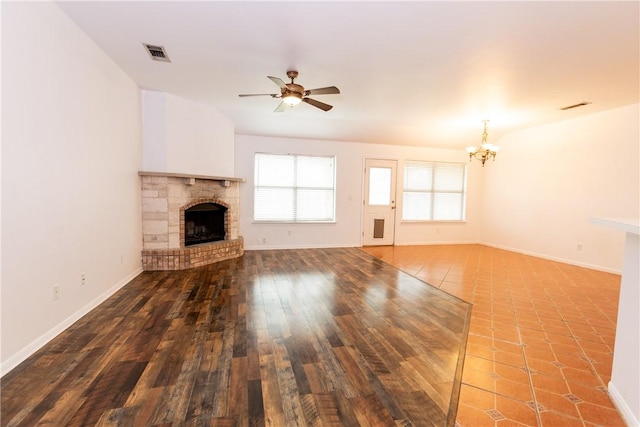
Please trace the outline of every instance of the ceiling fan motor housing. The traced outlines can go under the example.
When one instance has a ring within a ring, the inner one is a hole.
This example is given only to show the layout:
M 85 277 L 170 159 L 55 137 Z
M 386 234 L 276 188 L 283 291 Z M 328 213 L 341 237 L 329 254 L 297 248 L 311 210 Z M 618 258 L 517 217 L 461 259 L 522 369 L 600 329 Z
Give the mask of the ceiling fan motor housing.
M 286 89 L 283 89 L 282 92 L 283 97 L 287 95 L 288 94 L 292 94 L 295 96 L 302 98 L 304 91 L 304 87 L 300 85 L 293 83 L 288 83 L 290 84 L 286 84 Z

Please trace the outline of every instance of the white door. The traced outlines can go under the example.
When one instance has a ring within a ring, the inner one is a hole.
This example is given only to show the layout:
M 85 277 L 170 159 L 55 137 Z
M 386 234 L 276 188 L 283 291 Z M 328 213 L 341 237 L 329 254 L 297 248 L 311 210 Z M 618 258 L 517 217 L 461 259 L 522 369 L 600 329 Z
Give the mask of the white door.
M 394 241 L 395 210 L 396 172 L 397 162 L 393 160 L 365 159 L 365 179 L 363 243 L 364 246 L 377 245 L 393 245 Z

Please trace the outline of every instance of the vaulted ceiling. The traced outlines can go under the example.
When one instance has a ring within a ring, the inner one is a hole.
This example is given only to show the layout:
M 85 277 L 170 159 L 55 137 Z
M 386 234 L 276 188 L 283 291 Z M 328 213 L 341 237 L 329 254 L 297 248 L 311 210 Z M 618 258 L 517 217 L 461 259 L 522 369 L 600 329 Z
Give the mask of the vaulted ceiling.
M 170 93 L 214 107 L 235 122 L 236 133 L 365 142 L 458 148 L 479 143 L 483 119 L 489 119 L 489 140 L 496 138 L 505 132 L 639 102 L 640 2 L 548 2 L 316 1 L 173 1 L 73 1 L 57 3 L 141 88 Z M 288 68 L 300 71 L 296 82 L 308 89 L 336 85 L 341 94 L 312 96 L 335 107 L 327 113 L 304 103 L 281 113 L 272 112 L 280 101 L 267 96 L 239 98 L 240 93 L 279 93 L 278 87 L 266 76 L 275 76 L 285 80 Z M 142 43 L 164 46 L 172 63 L 152 62 Z M 587 101 L 587 106 L 564 111 L 559 108 Z

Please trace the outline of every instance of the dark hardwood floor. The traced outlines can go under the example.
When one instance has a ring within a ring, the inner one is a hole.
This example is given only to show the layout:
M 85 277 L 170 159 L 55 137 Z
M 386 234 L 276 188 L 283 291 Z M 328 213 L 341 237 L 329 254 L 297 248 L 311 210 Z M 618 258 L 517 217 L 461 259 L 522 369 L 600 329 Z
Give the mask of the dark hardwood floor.
M 454 424 L 470 313 L 470 305 L 386 264 L 356 248 L 271 251 L 247 251 L 242 258 L 180 272 L 145 272 L 1 379 L 1 422 L 3 426 L 61 425 L 84 426 L 99 425 L 288 426 L 450 426 Z

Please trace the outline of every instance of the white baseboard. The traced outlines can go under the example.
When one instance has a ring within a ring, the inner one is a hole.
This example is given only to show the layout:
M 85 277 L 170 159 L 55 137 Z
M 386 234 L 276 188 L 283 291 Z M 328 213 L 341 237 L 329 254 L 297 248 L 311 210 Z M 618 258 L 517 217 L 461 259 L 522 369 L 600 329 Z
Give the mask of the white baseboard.
M 0 376 L 3 376 L 12 370 L 21 363 L 86 314 L 95 308 L 120 289 L 136 277 L 143 271 L 141 267 L 133 272 L 108 289 L 90 302 L 45 333 L 30 343 L 18 352 L 0 364 Z
M 307 249 L 330 248 L 359 248 L 363 246 L 359 241 L 358 243 L 344 244 L 320 244 L 280 245 L 268 245 L 264 244 L 254 245 L 245 245 L 243 250 L 274 250 L 297 249 Z M 427 241 L 423 242 L 418 242 L 400 243 L 396 242 L 394 246 L 415 246 L 438 245 L 455 245 L 478 244 L 483 244 L 482 242 L 474 241 Z
M 316 244 L 288 245 L 267 245 L 263 244 L 257 245 L 251 245 L 249 246 L 245 245 L 244 250 L 254 250 L 258 251 L 263 250 L 275 250 L 298 249 L 310 249 L 333 248 L 348 248 L 361 247 L 362 245 L 358 243 L 352 244 L 344 244 L 338 245 L 332 244 L 320 245 Z
M 396 246 L 424 246 L 445 245 L 462 245 L 479 244 L 483 244 L 482 242 L 474 241 L 437 241 L 429 240 L 431 241 L 417 242 L 397 242 L 393 244 Z
M 577 266 L 594 270 L 606 272 L 621 275 L 621 270 L 585 263 L 573 260 L 556 257 L 511 247 L 487 242 L 479 242 L 480 244 L 500 249 L 544 259 Z
M 622 396 L 618 391 L 613 383 L 609 381 L 608 386 L 608 391 L 611 398 L 614 404 L 617 408 L 621 414 L 626 424 L 630 427 L 635 427 L 640 426 L 640 420 L 635 416 Z

